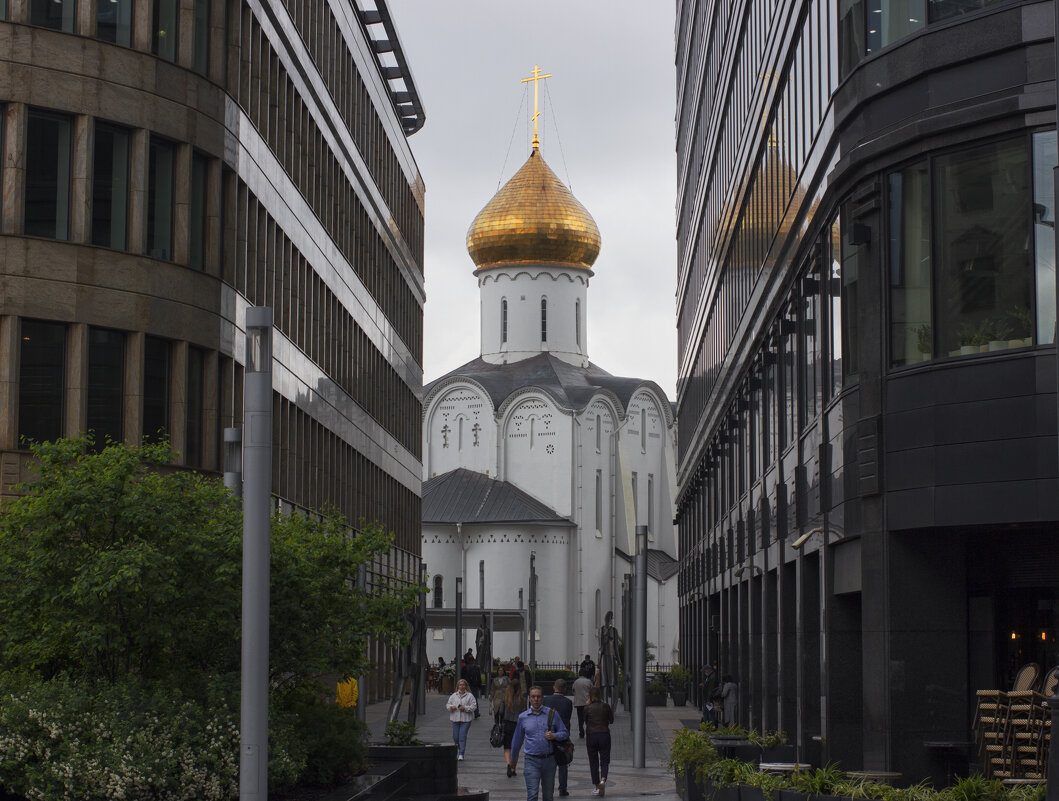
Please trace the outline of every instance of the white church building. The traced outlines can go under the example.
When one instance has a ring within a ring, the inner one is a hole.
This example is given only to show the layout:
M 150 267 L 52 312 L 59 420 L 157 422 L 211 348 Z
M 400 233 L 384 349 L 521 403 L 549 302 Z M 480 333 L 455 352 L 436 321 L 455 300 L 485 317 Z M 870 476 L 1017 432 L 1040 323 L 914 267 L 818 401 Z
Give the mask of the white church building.
M 486 610 L 528 610 L 531 561 L 537 577 L 537 623 L 533 646 L 536 663 L 576 663 L 588 653 L 597 658 L 599 630 L 611 610 L 618 630 L 622 631 L 622 583 L 633 570 L 635 525 L 649 527 L 648 639 L 659 662 L 675 662 L 678 653 L 677 546 L 673 515 L 676 433 L 672 404 L 658 385 L 647 379 L 615 377 L 589 361 L 587 319 L 588 288 L 600 246 L 599 232 L 591 216 L 545 163 L 535 143 L 529 159 L 476 217 L 466 237 L 480 291 L 481 323 L 480 356 L 426 386 L 424 397 L 423 557 L 428 569 L 432 613 L 455 608 L 457 579 L 462 584 L 462 649 L 475 646 L 475 629 Z M 528 625 L 520 631 L 494 631 L 492 654 L 503 659 L 530 656 Z M 456 657 L 455 630 L 438 624 L 428 630 L 428 657 Z

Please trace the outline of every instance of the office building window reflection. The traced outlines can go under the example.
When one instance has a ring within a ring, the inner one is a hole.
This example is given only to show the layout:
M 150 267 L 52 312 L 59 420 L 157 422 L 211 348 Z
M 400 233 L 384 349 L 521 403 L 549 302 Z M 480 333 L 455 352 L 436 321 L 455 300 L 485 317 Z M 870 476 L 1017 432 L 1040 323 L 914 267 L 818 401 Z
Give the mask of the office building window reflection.
M 128 47 L 132 42 L 132 28 L 133 0 L 97 0 L 97 35 L 100 39 Z
M 144 349 L 143 438 L 149 442 L 159 442 L 167 439 L 170 426 L 170 344 L 168 340 L 146 336 Z
M 22 320 L 19 363 L 18 430 L 20 444 L 30 441 L 51 441 L 63 436 L 63 407 L 66 328 L 65 324 L 32 320 Z
M 190 219 L 189 218 L 190 238 L 189 261 L 190 266 L 199 270 L 205 269 L 206 240 L 207 184 L 208 160 L 203 156 L 195 154 L 192 159 Z
M 172 259 L 173 243 L 174 170 L 175 162 L 175 146 L 171 143 L 152 136 L 150 145 L 148 176 L 147 248 L 149 256 L 162 259 Z
M 76 12 L 76 3 L 72 0 L 31 0 L 30 9 L 30 21 L 32 25 L 49 28 L 69 33 L 74 31 Z
M 93 163 L 92 236 L 93 244 L 120 249 L 126 248 L 129 159 L 129 131 L 118 127 L 96 123 Z
M 100 451 L 108 441 L 119 442 L 123 441 L 123 414 L 125 347 L 125 334 L 120 331 L 92 327 L 88 333 L 88 365 L 86 395 L 86 428 L 93 432 L 95 448 Z
M 178 13 L 179 7 L 178 0 L 153 0 L 153 24 L 152 52 L 159 57 L 169 61 L 175 61 L 177 56 L 178 36 Z

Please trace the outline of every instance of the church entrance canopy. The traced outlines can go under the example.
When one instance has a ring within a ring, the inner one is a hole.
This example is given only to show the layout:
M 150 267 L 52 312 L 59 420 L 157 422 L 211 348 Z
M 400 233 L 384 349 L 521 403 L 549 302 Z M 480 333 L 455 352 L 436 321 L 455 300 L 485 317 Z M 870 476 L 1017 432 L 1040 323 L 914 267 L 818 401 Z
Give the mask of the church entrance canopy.
M 462 625 L 465 630 L 476 629 L 485 614 L 490 632 L 525 632 L 528 627 L 529 610 L 525 609 L 472 609 L 464 608 L 462 612 Z M 456 608 L 427 608 L 425 622 L 426 628 L 456 630 Z

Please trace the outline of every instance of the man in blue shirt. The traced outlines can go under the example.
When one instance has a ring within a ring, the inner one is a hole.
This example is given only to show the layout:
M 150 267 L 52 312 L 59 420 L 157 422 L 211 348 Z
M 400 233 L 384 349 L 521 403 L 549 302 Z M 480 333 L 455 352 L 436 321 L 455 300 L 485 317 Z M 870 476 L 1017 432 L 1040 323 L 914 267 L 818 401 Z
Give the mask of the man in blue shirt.
M 543 702 L 544 706 L 555 710 L 555 714 L 559 716 L 567 730 L 571 730 L 571 718 L 573 711 L 573 702 L 564 695 L 566 688 L 566 681 L 560 678 L 555 681 L 553 694 L 544 698 Z M 557 765 L 559 797 L 569 796 L 568 788 L 568 765 Z
M 568 739 L 568 730 L 559 714 L 549 714 L 549 710 L 543 706 L 543 690 L 538 686 L 533 686 L 529 693 L 530 707 L 519 715 L 511 746 L 511 756 L 508 763 L 512 769 L 516 766 L 521 748 L 525 744 L 526 762 L 523 772 L 527 790 L 527 801 L 538 801 L 539 789 L 543 801 L 553 801 L 554 781 L 557 767 L 553 755 L 552 741 Z

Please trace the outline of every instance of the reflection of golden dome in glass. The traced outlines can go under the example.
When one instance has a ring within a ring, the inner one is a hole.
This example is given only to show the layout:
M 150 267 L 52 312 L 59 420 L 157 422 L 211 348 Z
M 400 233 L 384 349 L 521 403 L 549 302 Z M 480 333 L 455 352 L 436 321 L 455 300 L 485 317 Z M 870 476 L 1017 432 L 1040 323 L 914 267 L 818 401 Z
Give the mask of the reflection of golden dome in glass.
M 545 163 L 535 147 L 528 160 L 479 213 L 467 233 L 467 249 L 478 269 L 513 263 L 543 263 L 589 269 L 598 255 L 600 247 L 600 235 L 594 219 Z

